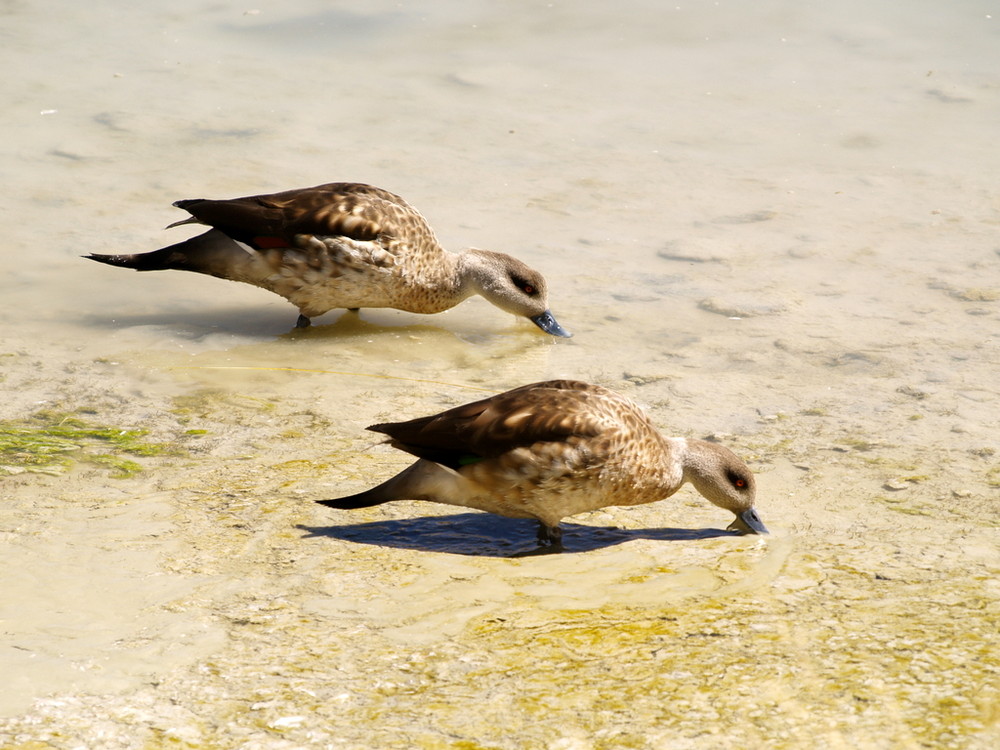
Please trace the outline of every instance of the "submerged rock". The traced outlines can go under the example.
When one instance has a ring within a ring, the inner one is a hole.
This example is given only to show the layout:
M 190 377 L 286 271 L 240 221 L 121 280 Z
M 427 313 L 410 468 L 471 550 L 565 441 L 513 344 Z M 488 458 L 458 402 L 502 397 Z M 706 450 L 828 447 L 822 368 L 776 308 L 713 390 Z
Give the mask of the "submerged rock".
M 707 298 L 700 301 L 697 306 L 703 310 L 725 316 L 738 318 L 763 316 L 780 314 L 787 310 L 787 306 L 780 302 L 766 302 L 756 297 L 750 296 L 735 295 L 726 299 L 716 298 Z

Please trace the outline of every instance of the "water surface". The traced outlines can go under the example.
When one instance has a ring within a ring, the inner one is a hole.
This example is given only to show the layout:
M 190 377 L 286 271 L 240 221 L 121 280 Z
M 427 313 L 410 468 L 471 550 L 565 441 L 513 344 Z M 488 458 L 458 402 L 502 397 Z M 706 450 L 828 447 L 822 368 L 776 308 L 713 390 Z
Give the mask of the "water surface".
M 142 471 L 117 479 L 90 443 L 70 455 L 75 467 L 42 474 L 12 463 L 2 480 L 4 621 L 0 737 L 13 746 L 422 747 L 994 747 L 998 737 L 998 341 L 999 265 L 996 124 L 1000 119 L 1000 30 L 995 3 L 717 2 L 347 4 L 299 1 L 249 6 L 180 0 L 158 9 L 128 3 L 5 5 L 0 11 L 5 100 L 0 164 L 8 186 L 0 270 L 4 425 L 43 415 L 146 431 L 160 454 L 134 457 Z M 717 534 L 730 521 L 689 489 L 651 507 L 605 510 L 567 522 L 568 555 L 515 557 L 533 544 L 530 525 L 408 502 L 349 514 L 310 501 L 355 491 L 398 470 L 406 461 L 362 429 L 373 422 L 416 416 L 510 387 L 555 376 L 602 382 L 641 401 L 667 433 L 723 439 L 759 472 L 760 513 L 774 533 L 764 541 Z M 558 341 L 476 299 L 433 318 L 392 311 L 332 312 L 297 332 L 294 307 L 263 290 L 177 272 L 138 274 L 81 260 L 81 254 L 150 250 L 186 237 L 174 199 L 246 195 L 339 180 L 367 181 L 401 194 L 425 214 L 447 247 L 481 246 L 516 254 L 548 276 L 554 313 L 576 337 Z

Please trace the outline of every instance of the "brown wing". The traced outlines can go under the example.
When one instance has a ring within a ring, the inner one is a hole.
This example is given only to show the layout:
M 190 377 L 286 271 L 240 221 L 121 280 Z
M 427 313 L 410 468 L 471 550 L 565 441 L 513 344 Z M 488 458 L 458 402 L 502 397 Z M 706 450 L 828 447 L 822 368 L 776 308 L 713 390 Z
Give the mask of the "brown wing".
M 404 422 L 373 425 L 367 429 L 388 435 L 393 446 L 417 456 L 454 468 L 482 459 L 499 456 L 515 448 L 540 442 L 561 441 L 573 436 L 594 437 L 609 427 L 609 420 L 601 418 L 602 410 L 593 406 L 618 396 L 608 391 L 579 381 L 548 381 L 528 385 L 433 415 Z
M 331 183 L 314 187 L 226 200 L 193 199 L 177 201 L 173 205 L 188 211 L 196 219 L 256 248 L 293 246 L 295 235 L 345 236 L 358 241 L 368 241 L 387 236 L 406 239 L 410 242 L 436 242 L 432 232 L 421 215 L 399 196 L 377 187 L 355 183 Z

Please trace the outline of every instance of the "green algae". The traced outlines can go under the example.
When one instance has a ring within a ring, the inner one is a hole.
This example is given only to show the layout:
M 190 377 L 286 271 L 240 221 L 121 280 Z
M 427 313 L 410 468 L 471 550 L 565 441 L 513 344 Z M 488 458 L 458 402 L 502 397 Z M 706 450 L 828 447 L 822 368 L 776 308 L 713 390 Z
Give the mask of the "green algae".
M 28 472 L 56 475 L 63 473 L 78 463 L 86 463 L 108 469 L 112 478 L 128 478 L 140 472 L 143 466 L 126 456 L 154 456 L 175 452 L 170 446 L 145 440 L 146 430 L 125 428 L 91 424 L 75 415 L 43 410 L 26 420 L 0 422 L 0 474 L 14 474 Z
M 873 498 L 876 502 L 884 504 L 890 510 L 908 515 L 917 516 L 934 516 L 933 508 L 921 505 L 915 505 L 912 500 L 904 495 L 896 495 L 892 496 L 882 495 L 878 495 Z
M 801 411 L 800 414 L 804 416 L 812 416 L 823 417 L 830 416 L 830 412 L 826 408 L 822 407 L 811 407 Z
M 279 486 L 283 488 L 295 485 L 304 480 L 316 480 L 329 475 L 333 464 L 328 462 L 305 459 L 292 459 L 270 466 L 283 480 Z
M 514 700 L 519 713 L 540 718 L 555 712 L 571 712 L 595 738 L 594 748 L 649 747 L 648 741 L 624 728 L 609 736 L 603 716 L 630 715 L 641 725 L 660 727 L 675 737 L 695 738 L 719 716 L 741 717 L 726 730 L 750 744 L 769 735 L 771 747 L 795 746 L 780 741 L 774 716 L 837 715 L 843 728 L 854 726 L 861 732 L 881 721 L 880 713 L 888 704 L 906 720 L 906 735 L 931 744 L 950 735 L 981 731 L 987 720 L 983 702 L 967 689 L 969 681 L 986 685 L 999 662 L 989 651 L 994 638 L 989 628 L 953 622 L 949 606 L 913 610 L 903 599 L 871 590 L 833 625 L 828 612 L 815 612 L 807 601 L 790 609 L 776 601 L 741 598 L 725 603 L 704 599 L 695 607 L 671 610 L 670 617 L 649 618 L 616 606 L 588 613 L 558 611 L 542 627 L 523 627 L 495 620 L 478 624 L 478 638 L 505 646 L 495 652 L 497 662 L 469 677 L 485 683 L 498 671 L 521 675 Z M 872 589 L 880 584 L 857 573 L 841 572 L 836 576 L 842 586 Z M 947 632 L 937 649 L 927 649 L 925 633 L 932 627 Z M 524 654 L 530 654 L 531 672 L 522 671 Z M 895 589 L 925 586 L 926 582 L 896 585 Z M 763 679 L 759 664 L 768 663 L 771 672 Z M 818 639 L 825 644 L 822 650 L 809 645 Z M 805 723 L 792 736 L 809 732 Z
M 245 422 L 245 414 L 273 413 L 277 406 L 275 401 L 216 389 L 205 388 L 190 394 L 181 395 L 174 398 L 172 412 L 183 425 L 194 419 L 200 419 L 225 417 L 227 421 Z
M 836 443 L 842 445 L 859 452 L 868 452 L 882 446 L 880 442 L 868 440 L 868 439 L 852 437 L 844 437 L 837 440 Z

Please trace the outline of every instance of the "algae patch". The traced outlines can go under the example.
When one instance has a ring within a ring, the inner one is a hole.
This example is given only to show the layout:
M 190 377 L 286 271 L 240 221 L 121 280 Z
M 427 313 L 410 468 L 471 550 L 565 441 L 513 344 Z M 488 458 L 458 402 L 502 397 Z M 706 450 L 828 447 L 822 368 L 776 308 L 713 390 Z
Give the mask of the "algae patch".
M 127 478 L 141 471 L 141 465 L 127 456 L 154 456 L 173 451 L 166 445 L 145 441 L 146 430 L 90 424 L 71 414 L 42 411 L 25 420 L 0 422 L 0 474 L 14 474 L 29 472 L 57 475 L 66 471 L 79 461 L 107 468 L 114 478 Z

